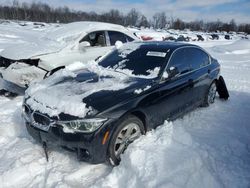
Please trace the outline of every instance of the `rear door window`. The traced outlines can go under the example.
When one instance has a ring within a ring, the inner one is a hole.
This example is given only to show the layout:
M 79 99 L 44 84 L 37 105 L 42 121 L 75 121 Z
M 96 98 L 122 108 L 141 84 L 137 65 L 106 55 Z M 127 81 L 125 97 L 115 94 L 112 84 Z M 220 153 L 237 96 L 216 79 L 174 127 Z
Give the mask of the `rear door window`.
M 209 64 L 210 62 L 210 60 L 208 54 L 202 50 L 197 48 L 193 48 L 191 47 L 186 49 L 187 51 L 188 57 L 191 67 L 192 70 L 196 70 L 205 66 Z
M 123 43 L 129 42 L 134 40 L 130 37 L 120 32 L 112 31 L 108 31 L 108 34 L 110 39 L 110 43 L 111 45 L 115 45 L 115 44 L 117 41 L 121 41 Z

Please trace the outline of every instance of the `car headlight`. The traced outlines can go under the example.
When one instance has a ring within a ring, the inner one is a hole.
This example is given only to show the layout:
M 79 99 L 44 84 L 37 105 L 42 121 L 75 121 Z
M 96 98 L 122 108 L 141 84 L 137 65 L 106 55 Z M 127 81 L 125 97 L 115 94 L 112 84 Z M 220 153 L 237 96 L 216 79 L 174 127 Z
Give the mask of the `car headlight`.
M 59 124 L 63 126 L 64 133 L 65 132 L 79 132 L 90 133 L 96 130 L 107 121 L 107 119 L 95 118 L 93 119 L 84 119 L 80 120 L 59 122 Z

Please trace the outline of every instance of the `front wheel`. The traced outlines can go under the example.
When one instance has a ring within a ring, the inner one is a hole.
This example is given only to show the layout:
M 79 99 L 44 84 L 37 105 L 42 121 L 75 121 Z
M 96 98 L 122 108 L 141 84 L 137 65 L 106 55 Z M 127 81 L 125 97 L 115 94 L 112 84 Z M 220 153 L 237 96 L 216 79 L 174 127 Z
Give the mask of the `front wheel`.
M 143 134 L 145 134 L 145 130 L 143 124 L 141 120 L 135 116 L 130 115 L 125 118 L 124 119 L 117 127 L 112 136 L 111 139 L 108 149 L 108 162 L 112 165 L 119 165 L 120 161 L 120 155 L 127 149 L 128 145 L 138 138 Z

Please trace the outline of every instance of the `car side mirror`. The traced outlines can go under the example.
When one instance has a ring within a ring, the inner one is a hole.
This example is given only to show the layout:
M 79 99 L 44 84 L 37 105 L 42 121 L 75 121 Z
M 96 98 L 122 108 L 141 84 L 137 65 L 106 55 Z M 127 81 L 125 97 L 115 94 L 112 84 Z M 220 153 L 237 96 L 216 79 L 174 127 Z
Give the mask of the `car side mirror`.
M 179 71 L 177 67 L 175 67 L 171 66 L 167 71 L 170 78 L 175 76 L 179 75 L 180 72 Z
M 84 51 L 86 47 L 90 47 L 91 46 L 89 42 L 85 41 L 84 41 L 80 43 L 79 42 L 78 48 L 79 50 Z
M 115 46 L 117 50 L 118 49 L 122 47 L 123 45 L 123 43 L 122 42 L 118 40 L 118 41 L 115 42 Z
M 169 78 L 171 78 L 177 75 L 179 75 L 179 71 L 177 67 L 170 67 L 170 68 L 166 70 L 163 74 L 162 78 L 165 80 Z

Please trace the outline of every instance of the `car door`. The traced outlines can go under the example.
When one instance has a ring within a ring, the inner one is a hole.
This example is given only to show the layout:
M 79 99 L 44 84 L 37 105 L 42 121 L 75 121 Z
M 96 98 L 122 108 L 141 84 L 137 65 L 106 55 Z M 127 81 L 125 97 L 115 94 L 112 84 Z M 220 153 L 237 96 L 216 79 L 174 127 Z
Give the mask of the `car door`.
M 109 40 L 107 36 L 106 31 L 94 31 L 96 32 L 92 32 L 87 35 L 79 42 L 80 44 L 83 42 L 89 42 L 90 46 L 88 47 L 83 48 L 83 50 L 79 49 L 80 53 L 84 54 L 84 58 L 87 59 L 95 59 L 98 57 L 103 55 L 113 48 L 110 45 Z
M 49 62 L 53 62 L 48 70 L 51 70 L 60 66 L 66 66 L 76 61 L 84 62 L 85 63 L 91 60 L 94 60 L 101 56 L 105 55 L 107 53 L 113 48 L 114 48 L 115 42 L 118 40 L 122 42 L 127 42 L 135 40 L 128 36 L 123 33 L 115 31 L 106 31 L 102 30 L 104 31 L 97 31 L 91 32 L 86 35 L 79 41 L 79 47 L 73 50 L 59 52 L 55 60 L 53 55 L 51 55 L 51 57 L 48 55 L 45 60 Z M 85 42 L 89 43 L 89 46 L 83 43 Z
M 190 63 L 192 74 L 191 78 L 193 82 L 193 103 L 198 105 L 199 104 L 203 101 L 206 94 L 207 90 L 211 83 L 211 81 L 209 77 L 210 71 L 208 65 L 210 65 L 210 58 L 208 54 L 206 52 L 199 48 L 195 47 L 190 47 L 185 50 L 187 50 L 188 58 Z
M 189 62 L 188 63 L 186 48 L 182 48 L 175 51 L 170 59 L 165 71 L 171 68 L 169 67 L 174 67 L 178 68 L 179 74 L 169 78 L 162 80 L 159 84 L 157 89 L 150 95 L 144 101 L 149 101 L 144 108 L 146 112 L 150 122 L 155 126 L 161 124 L 165 120 L 170 120 L 174 119 L 187 110 L 192 102 L 193 98 L 193 85 L 191 79 L 191 74 L 192 74 Z M 156 127 L 151 127 L 154 128 Z

